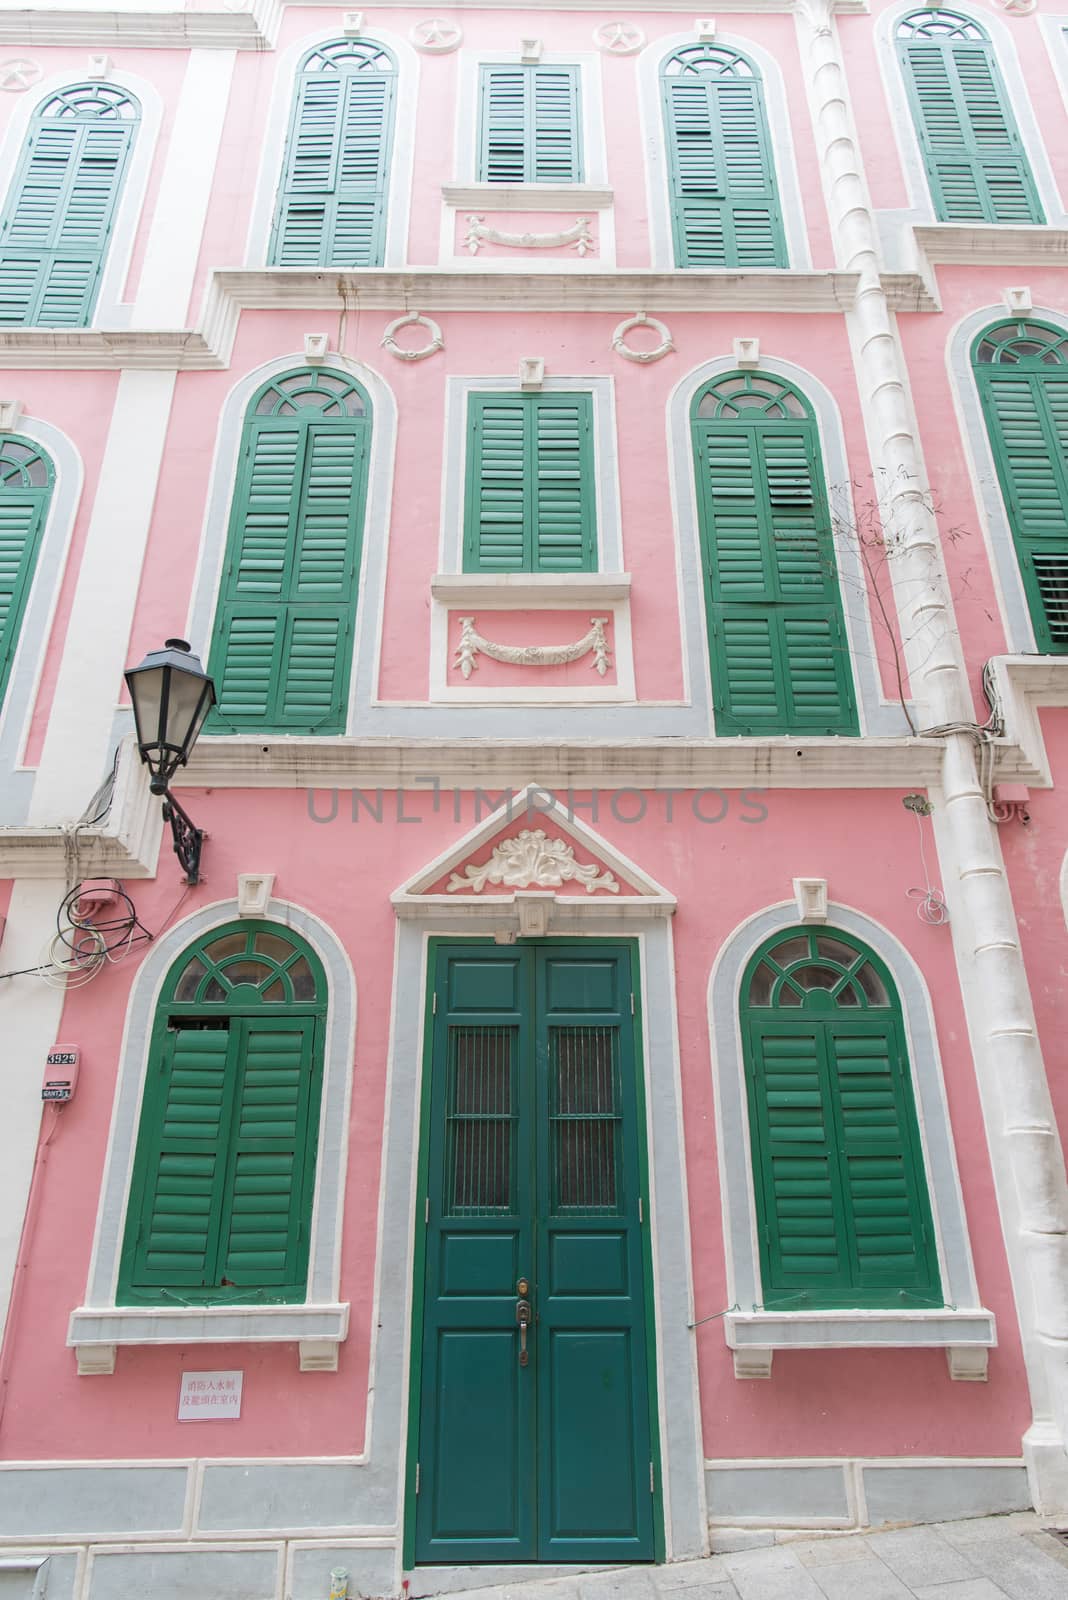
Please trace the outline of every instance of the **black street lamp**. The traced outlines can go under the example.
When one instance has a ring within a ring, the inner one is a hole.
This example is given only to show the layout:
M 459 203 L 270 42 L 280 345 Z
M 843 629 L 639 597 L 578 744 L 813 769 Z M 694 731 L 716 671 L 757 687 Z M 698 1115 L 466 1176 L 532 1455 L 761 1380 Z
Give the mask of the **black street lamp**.
M 190 885 L 198 883 L 201 848 L 204 836 L 169 792 L 169 783 L 178 767 L 186 764 L 206 717 L 216 700 L 214 683 L 184 639 L 168 639 L 163 649 L 149 653 L 137 667 L 126 670 L 125 677 L 133 703 L 139 755 L 151 772 L 150 792 L 163 797 L 163 817 L 171 826 L 173 847 Z

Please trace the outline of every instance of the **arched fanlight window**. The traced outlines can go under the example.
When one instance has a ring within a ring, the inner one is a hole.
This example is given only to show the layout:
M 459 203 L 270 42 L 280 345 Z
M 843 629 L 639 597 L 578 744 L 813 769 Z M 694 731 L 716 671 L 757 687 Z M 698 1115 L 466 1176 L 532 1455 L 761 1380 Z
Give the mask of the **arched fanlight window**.
M 764 1307 L 941 1307 L 943 1299 L 902 1014 L 892 975 L 873 952 L 852 936 L 832 928 L 800 927 L 775 934 L 752 956 L 743 975 L 740 1002 Z
M 371 429 L 371 405 L 364 390 L 340 370 L 316 366 L 273 378 L 255 393 L 247 411 L 210 658 L 219 700 L 206 731 L 342 733 L 345 723 L 363 529 Z
M 925 9 L 908 14 L 897 26 L 897 47 L 937 218 L 947 221 L 983 221 L 993 223 L 1040 223 L 1045 221 L 1032 174 L 991 43 L 984 29 L 970 17 L 944 9 Z
M 34 574 L 55 479 L 53 463 L 31 440 L 15 435 L 0 435 L 0 701 L 2 705 Z
M 858 730 L 847 636 L 845 632 L 834 545 L 815 418 L 807 399 L 793 386 L 772 374 L 738 371 L 725 374 L 698 391 L 692 406 L 692 425 L 717 734 L 855 734 Z
M 161 991 L 150 1050 L 119 1279 L 119 1303 L 250 1303 L 305 1298 L 310 1215 L 314 1188 L 327 993 L 325 977 L 316 953 L 290 929 L 274 923 L 244 920 L 204 934 L 172 967 Z
M 397 71 L 392 53 L 384 46 L 363 38 L 333 40 L 308 52 L 299 68 L 293 113 L 284 157 L 269 262 L 278 266 L 376 266 L 382 264 L 385 242 L 389 171 L 393 140 Z
M 25 148 L 0 220 L 0 326 L 84 327 L 90 323 L 123 181 L 141 114 L 135 97 L 115 85 L 93 82 L 70 85 L 48 97 L 34 112 Z
M 780 267 L 788 264 L 772 150 L 759 71 L 747 57 L 728 47 L 706 42 L 674 50 L 661 65 L 660 76 L 668 158 L 672 225 L 676 265 L 683 267 Z
M 975 341 L 972 352 L 973 369 L 1023 581 L 1038 649 L 1050 653 L 1068 653 L 1068 331 L 1029 319 L 1009 319 L 986 330 Z

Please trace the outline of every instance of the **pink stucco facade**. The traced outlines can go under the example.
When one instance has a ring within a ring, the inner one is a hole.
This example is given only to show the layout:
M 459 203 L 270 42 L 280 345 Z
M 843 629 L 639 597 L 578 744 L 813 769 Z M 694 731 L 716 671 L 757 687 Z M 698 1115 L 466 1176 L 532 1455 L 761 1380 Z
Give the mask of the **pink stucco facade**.
M 348 1567 L 351 1594 L 395 1595 L 413 1566 L 424 1169 L 433 1065 L 427 983 L 435 942 L 636 940 L 651 1403 L 658 1466 L 656 1560 L 697 1554 L 721 1525 L 845 1528 L 1017 1508 L 1066 1511 L 1068 1405 L 1058 1352 L 1068 1338 L 1065 1035 L 1067 656 L 1038 649 L 970 364 L 982 328 L 1030 317 L 1067 335 L 1068 41 L 1052 0 L 1023 15 L 971 2 L 957 9 L 989 38 L 1046 220 L 1032 226 L 936 219 L 893 45 L 901 4 L 722 11 L 709 44 L 746 53 L 762 78 L 786 266 L 678 264 L 672 245 L 659 63 L 700 36 L 680 8 L 455 6 L 427 48 L 425 11 L 391 2 L 363 13 L 358 35 L 393 52 L 397 90 L 379 264 L 266 264 L 296 72 L 304 52 L 345 35 L 339 11 L 303 4 L 217 10 L 200 0 L 173 11 L 32 11 L 0 20 L 0 50 L 31 61 L 30 83 L 0 97 L 0 180 L 11 186 L 38 100 L 87 70 L 138 98 L 140 120 L 91 319 L 81 327 L 0 325 L 0 432 L 46 452 L 55 486 L 0 715 L 0 1039 L 13 1102 L 0 1141 L 0 1551 L 54 1558 L 62 1600 L 119 1600 L 153 1577 L 163 1597 L 196 1580 L 235 1600 L 312 1599 L 332 1567 Z M 247 879 L 269 877 L 260 918 L 307 937 L 327 971 L 329 1033 L 307 1296 L 278 1334 L 258 1301 L 218 1336 L 172 1293 L 136 1319 L 116 1288 L 161 985 L 188 944 L 249 912 Z M 741 971 L 762 939 L 796 928 L 851 938 L 883 963 L 895 986 L 942 1303 L 843 1301 L 774 1317 L 764 1299 Z M 369 406 L 368 455 L 340 732 L 210 726 L 174 788 L 206 838 L 200 882 L 186 885 L 138 760 L 123 669 L 180 634 L 207 665 L 233 553 L 228 540 L 251 400 L 268 380 L 304 368 L 355 379 Z M 809 407 L 855 732 L 725 732 L 706 594 L 711 559 L 695 468 L 691 410 L 712 380 L 733 371 L 782 379 Z M 500 576 L 464 561 L 472 395 L 590 395 L 586 483 L 595 508 L 589 570 Z M 573 66 L 581 86 L 582 181 L 496 194 L 475 172 L 481 66 Z M 41 980 L 62 896 L 84 879 L 120 882 L 149 934 L 81 986 Z M 534 827 L 617 880 L 611 895 L 550 868 L 457 891 L 454 875 Z M 177 1421 L 182 1373 L 244 1372 L 240 1419 Z M 45 1053 L 58 1041 L 82 1052 L 74 1102 L 40 1112 Z M 559 660 L 596 623 L 606 648 Z M 465 618 L 482 639 L 471 671 L 461 667 Z M 115 785 L 89 810 L 119 745 Z

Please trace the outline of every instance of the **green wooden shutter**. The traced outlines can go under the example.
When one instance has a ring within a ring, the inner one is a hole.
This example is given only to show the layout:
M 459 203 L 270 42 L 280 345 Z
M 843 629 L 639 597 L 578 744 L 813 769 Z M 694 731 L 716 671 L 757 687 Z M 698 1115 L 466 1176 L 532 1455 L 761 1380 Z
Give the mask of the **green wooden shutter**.
M 937 217 L 945 221 L 983 221 L 991 223 L 1040 223 L 1045 221 L 1032 174 L 991 47 L 985 39 L 899 38 L 899 51 Z
M 596 534 L 592 444 L 592 402 L 588 394 L 552 394 L 544 395 L 474 395 L 470 398 L 465 529 L 465 571 L 591 571 L 596 566 Z
M 980 393 L 1039 651 L 1068 654 L 1068 370 L 1024 371 L 991 365 L 977 369 Z
M 570 183 L 582 181 L 578 67 L 518 66 L 483 66 L 481 74 L 478 181 L 493 183 Z
M 169 1298 L 151 1291 L 218 1291 L 211 1297 L 239 1299 L 250 1289 L 295 1291 L 301 1287 L 314 1173 L 319 1084 L 314 1051 L 315 1019 L 281 1017 L 180 1019 L 158 1041 L 156 1066 L 150 1063 L 134 1182 L 131 1212 L 138 1223 L 124 1260 L 123 1287 L 134 1295 L 152 1299 Z
M 5 694 L 36 565 L 53 479 L 52 465 L 30 443 L 11 436 L 0 440 L 0 705 Z M 32 478 L 27 465 L 33 466 Z M 44 480 L 35 485 L 34 478 Z
M 104 123 L 96 112 L 60 118 L 39 116 L 31 127 L 27 146 L 0 224 L 0 325 L 87 326 L 91 318 L 115 211 L 136 128 L 135 119 Z
M 285 159 L 270 258 L 272 265 L 293 267 L 381 265 L 384 249 L 387 196 L 395 101 L 395 74 L 382 68 L 384 52 L 373 46 L 375 71 L 366 62 L 362 69 L 342 70 L 350 58 L 341 55 L 332 71 L 306 71 L 300 76 Z
M 694 424 L 717 732 L 740 734 L 857 733 L 849 654 L 814 425 L 808 421 L 747 424 L 737 421 L 698 421 Z
M 672 221 L 676 264 L 681 267 L 748 268 L 787 266 L 787 255 L 764 103 L 762 84 L 749 63 L 744 65 L 753 76 L 729 76 L 745 59 L 732 52 L 695 47 L 674 53 L 663 66 L 662 84 L 670 176 Z
M 211 654 L 211 668 L 217 684 L 218 704 L 208 730 L 254 728 L 260 731 L 338 733 L 344 730 L 364 507 L 369 426 L 362 418 L 328 423 L 299 412 L 292 418 L 251 418 L 232 512 L 226 564 Z

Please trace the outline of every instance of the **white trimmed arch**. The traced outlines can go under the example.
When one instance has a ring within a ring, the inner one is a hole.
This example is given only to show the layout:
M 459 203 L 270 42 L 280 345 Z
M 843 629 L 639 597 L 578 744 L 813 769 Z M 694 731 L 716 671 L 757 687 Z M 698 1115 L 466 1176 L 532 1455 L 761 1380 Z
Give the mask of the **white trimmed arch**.
M 261 158 L 245 251 L 245 264 L 252 269 L 266 264 L 300 62 L 308 52 L 343 35 L 340 25 L 303 35 L 278 53 L 267 116 L 261 134 Z M 401 267 L 406 265 L 414 162 L 414 139 L 418 107 L 420 58 L 407 39 L 389 29 L 375 26 L 366 39 L 384 45 L 397 61 L 397 93 L 389 177 L 383 267 Z
M 912 955 L 883 924 L 845 903 L 830 903 L 826 922 L 809 924 L 816 932 L 839 929 L 868 945 L 883 961 L 893 977 L 900 1001 L 945 1302 L 943 1312 L 859 1313 L 763 1311 L 758 1234 L 740 1009 L 742 976 L 751 957 L 764 940 L 799 924 L 797 904 L 793 900 L 766 908 L 746 920 L 724 941 L 710 975 L 708 993 L 710 1041 L 729 1300 L 740 1314 L 737 1326 L 726 1331 L 741 1344 L 762 1345 L 761 1321 L 771 1344 L 846 1345 L 894 1344 L 985 1345 L 995 1343 L 993 1316 L 982 1307 L 974 1270 L 933 1013 L 927 984 Z M 796 1339 L 776 1335 L 783 1326 L 796 1329 Z
M 679 382 L 668 401 L 668 445 L 677 528 L 676 553 L 688 692 L 695 706 L 700 705 L 710 730 L 713 725 L 710 677 L 711 650 L 707 630 L 696 481 L 689 414 L 695 393 L 710 380 L 738 367 L 734 355 L 715 358 L 691 370 Z M 856 542 L 845 538 L 834 541 L 837 571 L 862 735 L 904 735 L 910 731 L 904 709 L 884 696 L 879 676 L 876 645 L 863 566 Z M 824 473 L 831 507 L 839 510 L 844 525 L 854 514 L 852 483 L 840 410 L 830 390 L 809 370 L 761 351 L 760 374 L 780 377 L 803 393 L 815 414 Z
M 324 966 L 328 989 L 324 1049 L 324 1069 L 314 1199 L 310 1230 L 307 1300 L 303 1306 L 263 1307 L 213 1306 L 160 1311 L 140 1307 L 124 1318 L 115 1314 L 118 1273 L 152 1032 L 162 986 L 173 965 L 196 939 L 240 917 L 237 899 L 216 902 L 194 912 L 155 941 L 134 979 L 128 1004 L 84 1308 L 73 1312 L 69 1342 L 77 1346 L 123 1343 L 223 1342 L 246 1339 L 327 1340 L 348 1318 L 338 1304 L 341 1234 L 356 1016 L 356 982 L 351 963 L 342 942 L 318 916 L 290 902 L 272 898 L 262 920 L 297 932 L 312 946 Z

